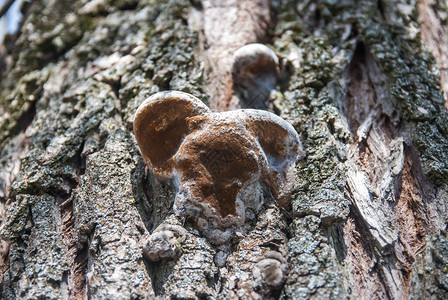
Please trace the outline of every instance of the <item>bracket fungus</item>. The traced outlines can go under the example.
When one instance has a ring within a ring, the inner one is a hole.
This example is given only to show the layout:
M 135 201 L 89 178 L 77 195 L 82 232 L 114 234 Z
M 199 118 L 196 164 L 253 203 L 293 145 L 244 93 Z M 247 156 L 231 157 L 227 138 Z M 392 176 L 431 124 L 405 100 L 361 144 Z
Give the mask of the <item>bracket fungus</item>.
M 181 253 L 180 244 L 185 240 L 187 232 L 183 227 L 176 225 L 162 224 L 156 228 L 156 229 L 145 242 L 143 248 L 143 254 L 146 259 L 150 261 L 155 262 L 162 260 L 171 259 L 178 257 Z
M 134 123 L 134 133 L 144 160 L 157 177 L 163 179 L 174 178 L 177 190 L 173 208 L 175 214 L 184 219 L 188 217 L 193 219 L 202 233 L 214 244 L 222 244 L 228 241 L 232 233 L 261 208 L 263 200 L 260 190 L 260 179 L 269 187 L 279 205 L 286 208 L 289 204 L 288 175 L 295 167 L 295 161 L 304 154 L 297 133 L 292 125 L 276 115 L 265 111 L 249 109 L 220 112 L 213 112 L 197 98 L 189 94 L 176 91 L 165 91 L 153 95 L 142 103 L 136 113 Z
M 257 43 L 253 43 L 244 46 L 240 48 L 235 52 L 233 57 L 232 72 L 233 81 L 235 85 L 242 87 L 244 91 L 243 96 L 243 106 L 262 109 L 267 109 L 267 104 L 266 102 L 277 83 L 277 78 L 279 74 L 279 60 L 275 53 L 265 45 Z
M 272 251 L 268 251 L 260 261 L 255 264 L 253 270 L 252 270 L 255 280 L 261 283 L 263 283 L 272 288 L 280 288 L 285 281 L 287 273 L 288 265 L 286 261 L 282 255 L 278 252 Z

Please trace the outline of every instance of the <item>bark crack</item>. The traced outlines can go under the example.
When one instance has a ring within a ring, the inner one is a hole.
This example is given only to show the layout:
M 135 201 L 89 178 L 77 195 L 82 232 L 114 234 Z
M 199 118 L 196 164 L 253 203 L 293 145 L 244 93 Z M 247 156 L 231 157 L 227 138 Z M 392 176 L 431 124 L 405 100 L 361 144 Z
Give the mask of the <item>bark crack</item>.
M 88 250 L 87 244 L 79 245 L 78 244 L 75 238 L 75 219 L 73 211 L 73 196 L 71 195 L 67 198 L 62 198 L 59 202 L 62 224 L 62 229 L 68 249 L 67 253 L 70 269 L 67 275 L 68 291 L 68 300 L 79 300 L 84 299 L 84 295 L 86 294 L 86 276 L 87 272 Z
M 412 148 L 402 127 L 390 96 L 387 92 L 386 78 L 364 44 L 359 44 L 347 73 L 347 96 L 342 106 L 354 138 L 350 141 L 349 162 L 350 169 L 346 188 L 352 205 L 351 217 L 355 222 L 349 220 L 344 228 L 355 228 L 360 233 L 358 237 L 346 230 L 345 235 L 349 260 L 359 268 L 354 274 L 358 296 L 363 297 L 377 297 L 384 293 L 391 299 L 407 297 L 409 292 L 411 266 L 415 259 L 416 252 L 425 245 L 425 236 L 429 234 L 434 226 L 429 219 L 430 209 L 426 203 L 433 200 L 431 194 L 426 191 L 433 189 L 427 181 L 422 182 L 423 178 L 422 171 L 418 169 L 418 157 L 410 154 Z M 374 241 L 368 246 L 368 240 Z M 373 271 L 378 276 L 372 276 Z M 386 257 L 383 253 L 389 253 Z

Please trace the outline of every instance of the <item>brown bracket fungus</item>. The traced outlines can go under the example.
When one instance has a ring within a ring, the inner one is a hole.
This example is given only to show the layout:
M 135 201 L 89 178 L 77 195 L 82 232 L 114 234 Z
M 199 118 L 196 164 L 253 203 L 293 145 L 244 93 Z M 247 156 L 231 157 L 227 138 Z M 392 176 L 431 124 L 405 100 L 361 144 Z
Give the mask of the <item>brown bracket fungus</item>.
M 281 287 L 285 281 L 287 273 L 288 266 L 286 261 L 282 255 L 278 252 L 272 251 L 268 251 L 260 261 L 256 263 L 252 271 L 255 280 L 260 283 L 264 284 L 271 288 L 276 289 Z
M 232 74 L 234 85 L 242 87 L 243 91 L 242 106 L 260 109 L 265 109 L 268 107 L 267 100 L 277 84 L 277 77 L 279 73 L 278 60 L 277 56 L 273 51 L 263 44 L 253 43 L 239 48 L 234 54 L 232 68 Z
M 263 200 L 260 185 L 260 179 L 270 187 L 278 204 L 285 208 L 289 205 L 288 182 L 288 173 L 295 169 L 295 163 L 303 154 L 298 134 L 290 124 L 276 115 L 265 111 L 248 109 L 216 113 L 212 112 L 198 99 L 186 93 L 174 91 L 165 91 L 153 95 L 143 102 L 137 110 L 134 122 L 134 132 L 143 157 L 156 176 L 160 178 L 174 178 L 177 186 L 177 192 L 173 208 L 176 215 L 182 218 L 193 218 L 201 231 L 213 244 L 222 244 L 228 241 L 232 233 L 261 208 Z
M 173 259 L 177 257 L 181 254 L 180 244 L 185 240 L 187 232 L 182 226 L 174 225 L 163 224 L 157 227 L 157 228 L 145 242 L 143 248 L 143 256 L 148 260 L 154 262 L 161 261 L 159 260 Z

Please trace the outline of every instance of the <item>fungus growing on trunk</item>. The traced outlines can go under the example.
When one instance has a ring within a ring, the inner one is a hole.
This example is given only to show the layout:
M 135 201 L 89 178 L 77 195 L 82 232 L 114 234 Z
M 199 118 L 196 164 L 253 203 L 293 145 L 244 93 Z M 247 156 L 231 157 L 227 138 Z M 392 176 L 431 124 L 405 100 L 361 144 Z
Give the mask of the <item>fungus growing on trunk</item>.
M 171 259 L 178 257 L 181 253 L 180 244 L 185 240 L 186 236 L 186 231 L 183 227 L 176 225 L 162 224 L 155 230 L 145 242 L 143 248 L 143 255 L 146 259 L 150 261 L 155 262 L 162 260 Z
M 272 251 L 268 251 L 260 261 L 256 263 L 253 269 L 253 275 L 256 281 L 260 283 L 264 284 L 271 288 L 275 289 L 281 287 L 285 281 L 286 278 L 288 265 L 284 257 L 278 252 Z
M 137 110 L 134 123 L 134 133 L 144 159 L 156 176 L 160 178 L 174 178 L 178 189 L 174 205 L 174 213 L 181 218 L 192 217 L 201 231 L 214 244 L 222 244 L 229 240 L 231 233 L 257 212 L 261 208 L 263 200 L 259 179 L 270 187 L 279 205 L 286 208 L 289 204 L 288 173 L 294 168 L 296 160 L 303 155 L 298 134 L 290 124 L 274 114 L 264 111 L 248 109 L 216 113 L 212 112 L 198 99 L 186 93 L 174 91 L 168 91 L 155 94 L 143 102 Z
M 266 109 L 268 107 L 267 102 L 271 92 L 274 91 L 277 83 L 277 77 L 279 73 L 278 60 L 277 56 L 273 51 L 263 44 L 253 43 L 239 48 L 234 54 L 232 69 L 232 74 L 234 85 L 242 88 L 243 95 L 242 106 L 248 108 Z

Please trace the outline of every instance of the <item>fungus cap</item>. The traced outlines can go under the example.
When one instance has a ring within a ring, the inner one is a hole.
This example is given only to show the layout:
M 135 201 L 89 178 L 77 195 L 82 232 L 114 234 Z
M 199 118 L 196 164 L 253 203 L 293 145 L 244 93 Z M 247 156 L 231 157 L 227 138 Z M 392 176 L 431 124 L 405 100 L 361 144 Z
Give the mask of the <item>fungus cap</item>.
M 237 81 L 248 78 L 253 78 L 256 76 L 262 76 L 268 74 L 278 74 L 279 70 L 278 66 L 279 60 L 274 51 L 262 44 L 256 43 L 252 43 L 244 46 L 238 49 L 234 54 L 232 69 L 232 75 Z
M 299 137 L 292 125 L 274 114 L 265 111 L 246 109 L 217 113 L 211 112 L 199 99 L 186 93 L 170 91 L 155 94 L 142 103 L 136 114 L 134 124 L 134 132 L 143 157 L 155 175 L 161 178 L 175 178 L 177 185 L 177 192 L 173 210 L 178 216 L 195 218 L 199 228 L 206 236 L 220 244 L 225 243 L 230 237 L 228 229 L 240 227 L 245 221 L 247 209 L 257 212 L 264 200 L 258 193 L 246 192 L 253 189 L 260 178 L 270 187 L 278 204 L 286 208 L 289 204 L 288 191 L 288 170 L 294 167 L 296 160 L 303 155 Z
M 268 251 L 261 260 L 257 262 L 254 266 L 252 270 L 255 280 L 262 282 L 273 288 L 279 288 L 283 284 L 286 279 L 288 265 L 284 257 L 278 252 L 272 251 Z
M 267 72 L 277 74 L 279 70 L 278 67 L 278 58 L 276 54 L 270 49 L 266 46 L 262 44 L 255 43 L 253 44 L 249 44 L 238 49 L 233 55 L 233 59 L 232 74 L 237 78 L 243 77 L 248 73 L 258 74 L 260 75 Z
M 155 175 L 161 178 L 168 178 L 172 177 L 172 163 L 171 159 L 178 149 L 184 138 L 189 132 L 187 118 L 210 112 L 209 108 L 201 101 L 197 98 L 190 94 L 178 91 L 164 91 L 155 94 L 144 101 L 137 110 L 134 120 L 134 134 L 145 162 L 149 164 Z
M 146 259 L 150 261 L 155 262 L 162 260 L 172 259 L 177 257 L 181 254 L 181 250 L 178 244 L 185 241 L 186 236 L 187 232 L 183 227 L 177 225 L 163 224 L 156 228 L 156 229 L 145 242 L 143 246 L 143 254 Z
M 269 100 L 273 91 L 274 91 L 277 83 L 277 78 L 279 74 L 279 61 L 275 53 L 265 45 L 256 43 L 243 46 L 234 53 L 232 68 L 232 76 L 235 91 L 241 96 L 240 101 L 241 107 L 261 109 L 266 109 L 270 107 Z

